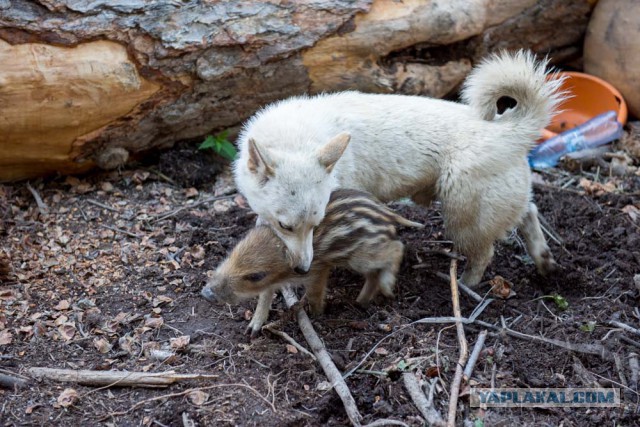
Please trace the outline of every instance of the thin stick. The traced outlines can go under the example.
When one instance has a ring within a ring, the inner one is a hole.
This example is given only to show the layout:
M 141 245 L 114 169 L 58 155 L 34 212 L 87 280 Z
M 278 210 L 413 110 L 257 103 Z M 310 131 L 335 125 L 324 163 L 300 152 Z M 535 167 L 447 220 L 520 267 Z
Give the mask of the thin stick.
M 274 413 L 278 412 L 272 402 L 269 401 L 252 387 L 246 384 L 236 383 L 232 384 L 221 384 L 189 389 L 182 392 L 167 394 L 143 400 L 137 403 L 128 409 L 127 410 L 108 414 L 101 418 L 100 421 L 112 417 L 125 415 L 144 405 L 144 404 L 159 400 L 183 396 L 192 392 L 224 387 L 239 387 L 248 389 L 255 393 L 259 397 L 271 408 Z
M 120 233 L 136 238 L 141 238 L 142 236 L 131 232 L 127 230 L 121 229 L 103 224 L 98 224 L 98 226 L 115 232 Z
M 636 390 L 639 384 L 639 379 L 640 365 L 638 359 L 638 354 L 633 352 L 629 354 L 629 359 L 628 363 L 631 371 L 631 379 L 629 384 L 631 388 Z
M 168 218 L 174 216 L 183 210 L 192 208 L 219 200 L 231 198 L 235 197 L 239 193 L 236 193 L 228 195 L 213 197 L 209 198 L 198 201 L 188 205 L 182 206 L 167 213 L 157 215 L 157 216 L 151 219 L 151 221 L 160 221 Z
M 616 327 L 624 329 L 626 331 L 633 333 L 637 335 L 640 335 L 640 329 L 637 329 L 618 321 L 613 321 L 613 320 L 608 322 L 608 324 L 609 324 Z
M 459 282 L 458 283 L 458 287 L 463 291 L 469 296 L 477 302 L 481 302 L 484 298 L 481 297 L 481 296 L 465 285 Z M 451 279 L 450 275 L 446 275 L 445 273 L 439 272 L 435 272 L 436 276 L 450 283 Z
M 413 401 L 416 406 L 425 419 L 427 425 L 436 426 L 442 426 L 446 425 L 440 413 L 434 408 L 432 399 L 428 400 L 425 396 L 414 374 L 409 372 L 406 372 L 402 374 L 404 385 Z
M 29 182 L 27 182 L 26 187 L 31 193 L 32 194 L 34 198 L 39 211 L 41 215 L 47 215 L 48 213 L 48 208 L 46 204 L 45 204 L 39 194 L 35 188 L 33 188 Z
M 476 363 L 479 356 L 484 346 L 485 341 L 487 334 L 487 330 L 482 330 L 479 335 L 473 349 L 463 373 L 465 382 L 467 382 L 471 376 Z
M 119 210 L 110 206 L 95 200 L 91 199 L 86 199 L 86 201 L 90 204 L 94 205 L 107 210 L 115 212 L 119 212 Z
M 451 385 L 447 427 L 455 427 L 455 423 L 458 399 L 463 373 L 463 369 L 468 357 L 468 346 L 464 331 L 463 323 L 459 320 L 455 321 L 460 349 L 460 355 L 458 361 L 454 378 Z M 454 317 L 459 319 L 462 317 L 460 308 L 457 278 L 457 260 L 452 258 L 450 269 L 452 300 Z
M 279 336 L 292 345 L 299 351 L 309 356 L 315 361 L 318 361 L 314 354 L 310 352 L 296 341 L 290 336 L 286 333 L 277 329 L 270 325 L 266 325 L 262 327 L 263 332 L 265 329 L 275 335 Z
M 332 386 L 341 399 L 352 425 L 357 426 L 361 425 L 362 416 L 359 412 L 354 399 L 340 372 L 336 367 L 321 340 L 315 331 L 309 318 L 304 310 L 297 310 L 297 317 L 300 329 L 305 337 Z M 298 299 L 290 288 L 286 287 L 281 290 L 287 306 L 291 309 L 298 301 Z

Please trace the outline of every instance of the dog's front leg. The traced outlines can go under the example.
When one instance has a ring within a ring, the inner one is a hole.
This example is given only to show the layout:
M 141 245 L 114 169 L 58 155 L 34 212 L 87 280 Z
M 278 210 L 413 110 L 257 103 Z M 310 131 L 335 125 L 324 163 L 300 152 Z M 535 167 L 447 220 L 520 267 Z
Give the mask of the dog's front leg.
M 527 249 L 536 266 L 539 273 L 545 275 L 552 273 L 557 269 L 557 265 L 544 237 L 538 218 L 538 211 L 536 205 L 530 201 L 527 212 L 524 217 L 519 228 L 524 237 Z

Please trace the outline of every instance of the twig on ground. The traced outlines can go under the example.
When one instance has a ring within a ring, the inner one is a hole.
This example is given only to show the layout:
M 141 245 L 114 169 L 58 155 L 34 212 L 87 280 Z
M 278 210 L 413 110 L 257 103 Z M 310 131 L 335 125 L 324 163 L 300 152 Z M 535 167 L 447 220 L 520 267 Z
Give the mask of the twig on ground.
M 427 425 L 436 426 L 442 426 L 446 425 L 440 413 L 435 408 L 433 404 L 433 396 L 431 392 L 428 400 L 421 388 L 414 374 L 410 372 L 406 372 L 402 374 L 404 385 L 413 401 L 416 406 L 425 419 Z
M 45 204 L 36 189 L 32 187 L 30 183 L 28 182 L 27 181 L 26 187 L 31 193 L 32 194 L 34 198 L 39 211 L 41 215 L 46 215 L 49 213 L 47 205 Z
M 119 210 L 113 207 L 100 202 L 93 199 L 86 199 L 87 203 L 91 204 L 98 207 L 114 212 L 119 212 Z
M 309 356 L 315 361 L 318 361 L 314 354 L 310 352 L 296 341 L 292 337 L 286 333 L 277 329 L 273 325 L 269 324 L 262 327 L 263 332 L 265 329 L 275 335 L 279 336 L 292 345 L 299 351 Z
M 463 369 L 468 357 L 468 345 L 466 339 L 462 322 L 459 320 L 455 320 L 460 350 L 460 353 L 454 377 L 451 386 L 449 407 L 447 425 L 450 427 L 455 427 L 455 423 L 458 399 L 463 373 Z M 457 260 L 452 258 L 450 270 L 452 301 L 454 317 L 458 319 L 462 318 L 460 309 L 457 276 Z
M 616 321 L 612 320 L 607 323 L 610 325 L 616 327 L 640 336 L 640 329 L 637 329 L 618 321 Z
M 165 387 L 179 381 L 218 378 L 218 375 L 198 374 L 177 374 L 173 371 L 157 373 L 134 372 L 122 371 L 105 371 L 61 369 L 37 367 L 28 369 L 29 376 L 39 379 L 47 379 L 62 382 L 75 382 L 83 385 L 102 386 L 108 385 L 127 386 L 149 387 L 154 388 L 161 387 Z
M 362 416 L 359 412 L 354 399 L 340 372 L 336 367 L 331 358 L 324 345 L 315 331 L 311 322 L 305 310 L 301 309 L 296 312 L 300 329 L 305 337 L 332 386 L 341 399 L 352 425 L 357 426 L 361 425 Z M 281 290 L 287 306 L 292 308 L 298 302 L 298 298 L 290 288 L 286 287 Z
M 275 414 L 277 412 L 275 406 L 263 396 L 254 388 L 246 384 L 236 383 L 230 384 L 217 384 L 209 386 L 188 389 L 184 391 L 176 393 L 173 393 L 146 399 L 139 402 L 124 411 L 116 412 L 107 414 L 101 417 L 99 421 L 118 416 L 125 415 L 148 403 L 159 400 L 183 396 L 196 391 L 201 391 L 225 387 L 239 387 L 247 389 L 251 391 L 264 401 L 272 410 Z
M 639 382 L 639 378 L 640 366 L 638 358 L 638 354 L 634 352 L 629 354 L 629 366 L 631 373 L 631 378 L 629 384 L 630 388 L 638 389 Z
M 115 232 L 124 234 L 130 236 L 130 237 L 139 238 L 144 237 L 142 236 L 134 233 L 127 230 L 121 229 L 107 225 L 103 224 L 98 224 L 98 226 Z
M 463 379 L 467 382 L 471 376 L 476 363 L 481 352 L 484 346 L 485 341 L 487 334 L 487 330 L 482 330 L 479 335 L 473 349 L 463 373 Z
M 626 378 L 624 374 L 624 367 L 619 355 L 614 353 L 613 355 L 614 359 L 614 360 L 620 381 L 624 386 L 628 386 L 628 383 Z
M 151 221 L 160 221 L 168 218 L 174 216 L 180 212 L 186 209 L 190 209 L 201 205 L 213 202 L 219 200 L 231 198 L 236 197 L 239 193 L 232 193 L 234 194 L 213 197 L 200 200 L 195 202 L 175 209 L 169 212 L 165 213 L 159 214 L 151 219 Z
M 636 347 L 640 349 L 640 342 L 636 341 L 633 340 L 625 336 L 619 336 L 620 340 Z
M 485 299 L 465 285 L 459 282 L 458 283 L 458 287 L 463 291 L 469 296 L 477 302 L 481 302 Z M 450 283 L 451 279 L 450 275 L 440 272 L 435 272 L 436 276 Z

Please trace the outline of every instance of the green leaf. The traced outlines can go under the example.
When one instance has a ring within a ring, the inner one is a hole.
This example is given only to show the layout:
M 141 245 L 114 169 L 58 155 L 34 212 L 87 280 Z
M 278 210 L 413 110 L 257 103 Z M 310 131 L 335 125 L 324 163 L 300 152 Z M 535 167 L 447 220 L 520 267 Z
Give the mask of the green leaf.
M 211 149 L 215 147 L 216 143 L 216 139 L 211 135 L 210 135 L 205 138 L 205 140 L 199 145 L 198 149 L 200 150 Z
M 569 307 L 569 303 L 567 302 L 565 298 L 557 294 L 555 294 L 551 296 L 551 297 L 556 305 L 559 309 L 564 311 L 565 310 Z
M 478 418 L 474 421 L 474 427 L 484 427 L 484 423 L 482 419 Z
M 580 326 L 580 330 L 585 332 L 589 332 L 590 333 L 594 331 L 596 326 L 596 322 L 594 321 L 590 321 Z
M 237 156 L 237 151 L 233 144 L 229 141 L 225 141 L 220 144 L 219 150 L 217 150 L 218 154 L 227 159 L 232 161 L 233 159 L 234 161 Z

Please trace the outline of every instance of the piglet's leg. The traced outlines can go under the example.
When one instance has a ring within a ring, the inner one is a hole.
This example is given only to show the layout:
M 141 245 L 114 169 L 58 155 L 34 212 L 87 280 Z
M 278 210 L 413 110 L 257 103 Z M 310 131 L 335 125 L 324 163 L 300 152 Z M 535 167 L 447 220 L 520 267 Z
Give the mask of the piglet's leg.
M 309 304 L 311 313 L 314 315 L 319 315 L 324 312 L 326 291 L 328 278 L 330 273 L 330 269 L 326 268 L 319 271 L 312 271 L 308 276 L 308 282 L 306 290 L 306 294 Z
M 258 335 L 262 327 L 268 318 L 269 311 L 274 297 L 274 292 L 270 289 L 259 294 L 258 304 L 257 305 L 252 318 L 247 328 L 247 333 L 250 333 L 251 337 L 254 338 Z

